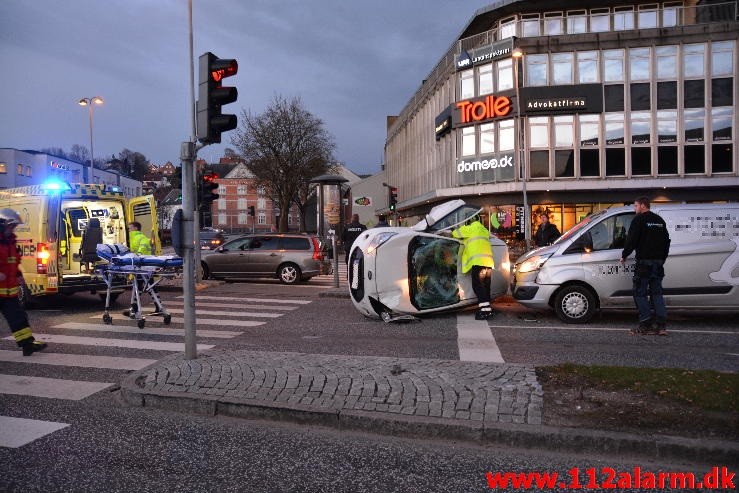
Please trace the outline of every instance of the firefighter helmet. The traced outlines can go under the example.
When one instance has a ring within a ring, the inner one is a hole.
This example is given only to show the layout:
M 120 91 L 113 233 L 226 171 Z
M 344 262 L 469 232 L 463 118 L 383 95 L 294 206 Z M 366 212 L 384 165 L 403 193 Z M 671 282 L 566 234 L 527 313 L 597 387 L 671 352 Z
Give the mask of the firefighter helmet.
M 0 226 L 15 226 L 23 223 L 21 217 L 15 210 L 8 208 L 0 209 Z

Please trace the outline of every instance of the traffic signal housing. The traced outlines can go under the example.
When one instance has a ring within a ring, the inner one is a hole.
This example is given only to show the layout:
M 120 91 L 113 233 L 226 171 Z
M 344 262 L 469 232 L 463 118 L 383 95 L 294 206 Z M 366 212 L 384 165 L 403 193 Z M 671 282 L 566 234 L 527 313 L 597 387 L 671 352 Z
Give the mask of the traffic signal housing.
M 238 96 L 237 87 L 225 87 L 221 84 L 223 79 L 235 75 L 238 71 L 238 62 L 234 59 L 220 59 L 209 51 L 199 57 L 199 98 L 197 102 L 197 139 L 203 144 L 221 143 L 221 133 L 234 129 L 237 125 L 237 116 L 232 114 L 222 114 L 222 106 L 236 101 Z
M 201 188 L 202 191 L 201 196 L 201 205 L 203 209 L 209 211 L 213 202 L 221 196 L 216 191 L 219 185 L 215 181 L 219 176 L 215 173 L 208 173 L 203 176 Z
M 253 217 L 255 216 L 255 206 L 248 206 L 248 214 Z
M 397 191 L 398 191 L 397 187 L 389 187 L 389 207 L 391 211 L 395 211 L 396 210 L 397 198 Z

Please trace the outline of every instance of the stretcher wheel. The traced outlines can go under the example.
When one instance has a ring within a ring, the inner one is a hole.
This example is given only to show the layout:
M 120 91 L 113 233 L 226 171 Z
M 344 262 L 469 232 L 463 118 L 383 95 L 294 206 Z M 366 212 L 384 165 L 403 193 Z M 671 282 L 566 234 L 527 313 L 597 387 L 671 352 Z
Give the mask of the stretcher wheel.
M 171 321 L 171 317 L 170 315 L 166 315 L 163 320 L 165 325 L 169 325 Z
M 103 316 L 103 320 L 104 324 L 109 325 L 113 324 L 112 323 L 112 317 L 108 314 L 104 314 Z
M 143 329 L 145 326 L 145 320 L 141 319 L 143 320 L 138 320 L 137 324 L 139 329 Z

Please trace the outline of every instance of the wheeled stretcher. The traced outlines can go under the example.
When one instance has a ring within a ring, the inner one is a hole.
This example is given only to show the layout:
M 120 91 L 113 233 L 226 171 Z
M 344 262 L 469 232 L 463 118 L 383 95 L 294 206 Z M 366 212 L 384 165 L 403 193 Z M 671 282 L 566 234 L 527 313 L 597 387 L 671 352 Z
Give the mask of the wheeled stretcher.
M 162 303 L 155 288 L 163 279 L 180 274 L 183 266 L 183 258 L 175 256 L 165 256 L 143 255 L 131 253 L 125 245 L 116 244 L 112 245 L 104 244 L 97 244 L 97 255 L 108 262 L 95 267 L 106 283 L 107 289 L 104 315 L 102 320 L 106 324 L 112 324 L 112 318 L 110 312 L 111 291 L 114 286 L 114 279 L 120 276 L 133 276 L 130 308 L 127 312 L 129 318 L 136 320 L 139 328 L 144 329 L 146 317 L 143 311 L 142 298 L 142 293 L 148 294 L 154 303 L 155 311 L 149 315 L 162 316 L 164 322 L 167 326 L 171 321 L 171 316 Z

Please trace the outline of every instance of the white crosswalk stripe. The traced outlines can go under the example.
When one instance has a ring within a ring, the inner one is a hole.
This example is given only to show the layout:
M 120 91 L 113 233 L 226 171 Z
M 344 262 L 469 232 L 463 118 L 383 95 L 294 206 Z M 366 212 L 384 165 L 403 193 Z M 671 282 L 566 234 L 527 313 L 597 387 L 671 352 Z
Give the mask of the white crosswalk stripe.
M 139 370 L 155 363 L 156 359 L 131 357 L 65 353 L 65 346 L 119 348 L 129 350 L 150 350 L 166 352 L 184 352 L 184 318 L 171 316 L 170 324 L 165 326 L 162 316 L 150 316 L 146 318 L 146 327 L 140 330 L 130 318 L 113 315 L 113 325 L 101 323 L 102 313 L 90 317 L 99 323 L 65 322 L 49 327 L 64 334 L 34 333 L 36 339 L 50 343 L 51 347 L 45 352 L 40 352 L 25 358 L 19 350 L 0 350 L 0 362 L 18 365 L 56 366 L 60 379 L 0 373 L 0 395 L 12 395 L 44 399 L 81 400 L 116 384 L 109 382 L 63 379 L 63 368 L 101 369 L 125 371 Z M 196 324 L 227 328 L 246 328 L 264 325 L 270 319 L 276 319 L 312 301 L 302 299 L 245 298 L 197 295 Z M 68 427 L 69 423 L 31 419 L 11 416 L 0 416 L 0 447 L 17 448 Z M 196 336 L 202 338 L 229 339 L 244 334 L 242 330 L 218 330 L 197 328 Z M 168 300 L 164 303 L 176 306 L 168 311 L 173 314 L 184 314 L 184 300 L 180 297 L 176 300 Z M 173 342 L 163 341 L 139 340 L 138 337 L 152 335 L 176 338 Z M 196 350 L 201 351 L 216 347 L 210 344 L 196 344 Z M 95 332 L 120 337 L 95 337 Z M 15 340 L 10 336 L 2 339 L 8 341 Z

